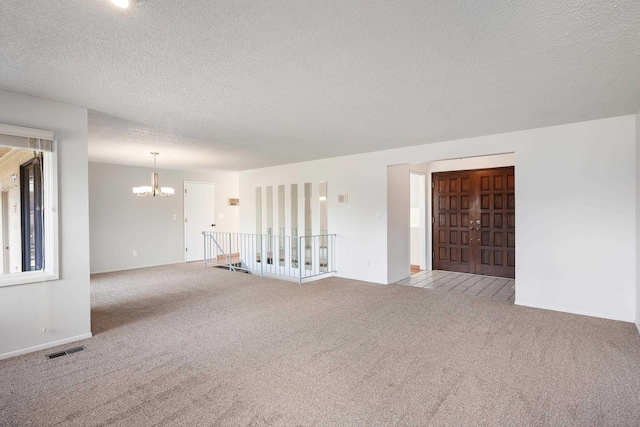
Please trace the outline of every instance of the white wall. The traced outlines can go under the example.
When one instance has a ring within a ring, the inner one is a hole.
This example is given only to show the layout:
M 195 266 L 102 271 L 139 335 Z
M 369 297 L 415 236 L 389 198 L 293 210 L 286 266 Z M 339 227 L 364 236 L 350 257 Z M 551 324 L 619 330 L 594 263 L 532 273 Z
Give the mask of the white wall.
M 640 182 L 639 184 L 640 176 L 640 109 L 636 115 L 636 124 L 635 128 L 636 136 L 636 175 L 635 179 L 636 189 L 636 264 L 636 325 L 640 333 Z
M 420 214 L 415 214 L 417 218 L 414 218 L 414 213 L 424 212 L 425 206 L 421 206 L 421 202 L 424 203 L 425 193 L 424 185 L 420 186 L 424 181 L 424 176 L 419 174 L 411 173 L 410 176 L 410 234 L 410 261 L 411 265 L 420 266 L 421 264 L 424 268 L 424 262 L 421 258 L 421 235 L 420 234 L 421 226 L 424 230 L 424 214 L 420 220 Z M 422 252 L 424 254 L 424 249 L 423 247 Z
M 428 215 L 426 200 L 427 195 L 426 186 L 426 175 L 414 175 L 418 176 L 419 208 L 419 215 L 420 213 L 418 231 L 419 235 L 418 239 L 419 243 L 418 260 L 418 264 L 421 270 L 426 270 L 427 266 L 426 262 L 427 256 L 427 247 L 426 243 L 427 231 L 427 213 Z
M 393 236 L 394 223 L 388 227 L 385 213 L 395 208 L 387 204 L 387 194 L 396 197 L 393 189 L 387 187 L 387 169 L 391 176 L 388 182 L 407 188 L 400 173 L 396 176 L 389 166 L 514 152 L 516 163 L 516 246 L 517 304 L 629 321 L 635 320 L 635 166 L 635 115 L 411 147 L 240 172 L 241 231 L 253 232 L 255 227 L 253 198 L 255 186 L 284 183 L 326 180 L 329 186 L 329 222 L 331 231 L 338 234 L 338 275 L 345 277 L 387 284 L 396 274 L 396 257 L 389 255 L 392 242 L 387 246 L 387 236 Z M 349 193 L 349 204 L 338 204 L 335 197 L 341 193 Z M 408 233 L 408 225 L 398 228 L 398 233 Z M 376 221 L 376 214 L 382 214 L 382 221 Z
M 410 217 L 409 213 L 410 201 L 410 173 L 409 164 L 389 166 L 387 170 L 387 216 L 386 220 L 387 232 L 387 283 L 393 283 L 406 277 L 410 274 Z M 378 243 L 375 247 L 382 248 L 382 244 Z M 340 275 L 340 264 L 337 269 Z
M 0 123 L 54 131 L 57 142 L 58 161 L 60 280 L 4 287 L 0 287 L 0 358 L 7 357 L 80 339 L 90 337 L 89 248 L 88 195 L 87 112 L 84 108 L 0 90 Z
M 89 166 L 90 222 L 91 250 L 91 273 L 105 272 L 165 264 L 184 262 L 184 181 L 215 182 L 216 212 L 216 231 L 237 232 L 239 227 L 239 207 L 228 206 L 228 198 L 238 198 L 238 172 L 220 171 L 201 173 L 158 169 L 160 185 L 172 187 L 177 191 L 173 197 L 137 197 L 132 192 L 132 186 L 149 185 L 153 169 L 91 162 Z M 133 257 L 133 250 L 137 251 L 137 257 Z

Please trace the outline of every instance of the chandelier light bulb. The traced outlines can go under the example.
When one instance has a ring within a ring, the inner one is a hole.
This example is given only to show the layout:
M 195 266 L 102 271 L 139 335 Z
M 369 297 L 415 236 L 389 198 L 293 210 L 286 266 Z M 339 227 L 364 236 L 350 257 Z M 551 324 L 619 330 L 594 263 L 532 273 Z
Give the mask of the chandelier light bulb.
M 129 0 L 111 0 L 112 3 L 119 7 L 124 9 L 128 8 L 130 4 Z
M 144 4 L 146 0 L 111 0 L 112 3 L 119 7 L 123 9 L 127 9 L 128 7 L 132 5 L 136 6 Z

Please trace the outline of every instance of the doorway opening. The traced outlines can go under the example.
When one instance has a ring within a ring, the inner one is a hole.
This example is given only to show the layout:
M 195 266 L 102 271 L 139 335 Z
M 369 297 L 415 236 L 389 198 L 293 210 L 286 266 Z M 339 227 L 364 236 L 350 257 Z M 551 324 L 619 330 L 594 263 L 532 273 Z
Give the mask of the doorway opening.
M 415 258 L 412 262 L 411 191 L 411 181 L 417 178 L 413 176 L 423 174 L 425 181 L 425 213 L 425 230 L 419 234 L 424 235 L 425 245 L 424 267 L 424 271 L 440 270 L 445 272 L 447 267 L 435 265 L 436 259 L 440 254 L 440 249 L 434 246 L 435 237 L 440 238 L 440 231 L 446 234 L 448 229 L 438 230 L 438 236 L 434 235 L 434 224 L 439 218 L 438 214 L 434 215 L 434 195 L 435 185 L 433 181 L 434 174 L 495 169 L 496 168 L 510 168 L 515 172 L 515 153 L 502 153 L 481 156 L 447 159 L 437 159 L 419 163 L 393 165 L 387 166 L 387 277 L 388 283 L 395 283 L 411 277 L 411 265 L 416 265 Z M 515 245 L 515 216 L 509 218 L 502 215 L 503 225 L 511 222 L 509 234 L 495 235 L 484 235 L 484 238 L 501 239 L 511 245 Z M 505 206 L 509 203 L 515 203 L 515 190 L 509 194 L 505 193 L 500 197 L 493 199 L 489 193 L 484 202 L 501 203 Z M 497 260 L 510 265 L 513 273 L 503 276 L 515 276 L 515 252 L 510 249 L 506 260 L 498 256 Z M 491 263 L 497 256 L 491 253 L 491 248 L 483 248 L 482 256 Z M 484 216 L 484 220 L 499 221 L 490 209 Z M 497 276 L 501 273 L 484 271 L 476 273 L 491 276 Z M 515 184 L 515 174 L 507 179 L 513 180 L 510 184 L 505 181 L 497 184 L 510 185 Z M 483 183 L 488 184 L 492 177 L 486 177 Z M 442 256 L 451 256 L 451 251 L 446 255 L 443 247 Z M 454 258 L 462 256 L 454 251 Z M 458 235 L 452 238 L 461 238 L 464 236 Z M 483 220 L 482 216 L 473 220 Z M 467 222 L 467 231 L 471 231 Z M 474 226 L 474 233 L 479 232 Z M 447 238 L 451 239 L 451 232 Z M 453 201 L 460 203 L 459 199 Z M 455 220 L 460 220 L 458 215 Z M 483 238 L 482 233 L 479 238 Z
M 410 274 L 414 274 L 426 269 L 426 232 L 425 209 L 426 211 L 425 175 L 421 173 L 410 172 L 410 216 L 409 220 L 410 224 Z

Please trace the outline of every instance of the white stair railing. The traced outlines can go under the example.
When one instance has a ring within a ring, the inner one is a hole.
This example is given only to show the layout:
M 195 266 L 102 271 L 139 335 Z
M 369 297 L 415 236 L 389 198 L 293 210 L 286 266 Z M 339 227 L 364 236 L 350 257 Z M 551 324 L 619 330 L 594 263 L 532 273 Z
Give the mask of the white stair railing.
M 216 232 L 204 231 L 203 235 L 204 241 L 205 265 L 223 265 L 231 270 L 239 270 L 246 271 L 256 274 L 292 279 L 296 279 L 300 284 L 307 279 L 336 273 L 336 259 L 335 255 L 336 235 L 332 234 L 305 236 L 287 236 L 252 234 Z

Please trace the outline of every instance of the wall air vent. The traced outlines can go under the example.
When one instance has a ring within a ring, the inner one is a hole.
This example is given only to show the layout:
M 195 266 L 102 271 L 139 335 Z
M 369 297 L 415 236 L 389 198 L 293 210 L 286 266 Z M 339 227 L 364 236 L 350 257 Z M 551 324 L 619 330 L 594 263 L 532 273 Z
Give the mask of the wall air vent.
M 52 359 L 60 357 L 65 355 L 70 354 L 76 353 L 84 350 L 86 348 L 83 346 L 79 346 L 77 347 L 71 348 L 64 351 L 53 353 L 46 355 L 47 359 Z

